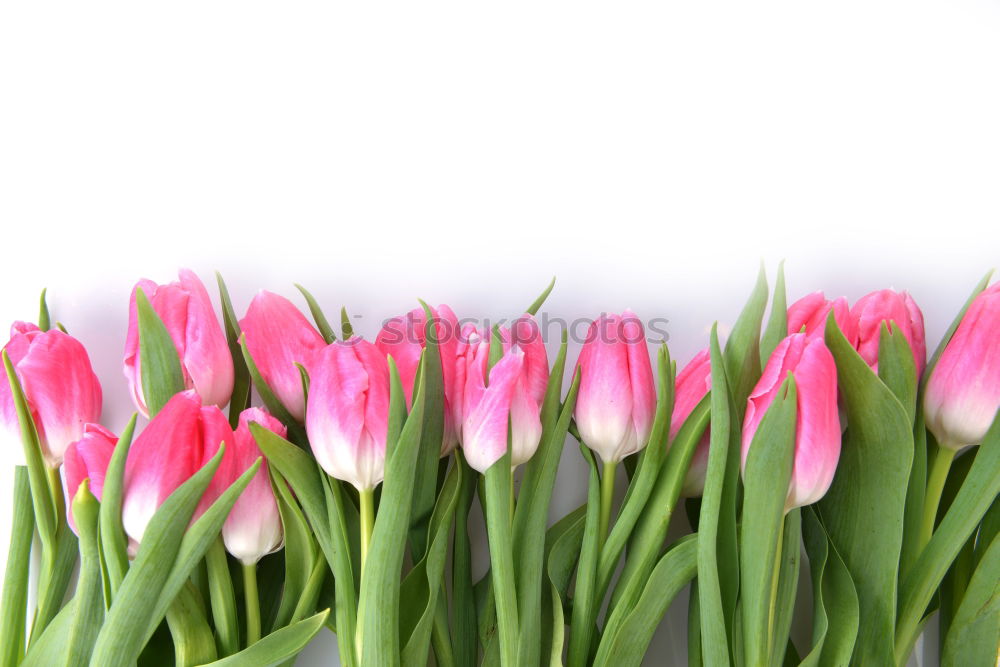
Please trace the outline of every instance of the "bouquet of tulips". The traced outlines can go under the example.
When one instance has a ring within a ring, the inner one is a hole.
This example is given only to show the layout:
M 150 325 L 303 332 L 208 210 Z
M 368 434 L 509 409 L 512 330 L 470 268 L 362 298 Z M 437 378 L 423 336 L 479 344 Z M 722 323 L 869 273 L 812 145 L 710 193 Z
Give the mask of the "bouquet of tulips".
M 980 283 L 928 361 L 921 311 L 907 293 L 879 290 L 853 304 L 815 292 L 788 306 L 780 269 L 767 318 L 768 289 L 763 270 L 724 344 L 714 327 L 706 347 L 678 373 L 664 343 L 651 355 L 644 324 L 635 314 L 601 315 L 591 324 L 576 363 L 567 361 L 567 331 L 551 361 L 536 315 L 553 286 L 507 325 L 479 329 L 444 306 L 421 306 L 386 322 L 372 342 L 355 334 L 345 309 L 336 332 L 311 294 L 299 287 L 313 322 L 287 298 L 262 290 L 238 319 L 222 277 L 218 278 L 221 319 L 202 281 L 188 270 L 168 285 L 142 280 L 132 289 L 123 368 L 137 412 L 127 424 L 101 424 L 102 392 L 83 345 L 50 317 L 43 292 L 38 324 L 16 322 L 2 354 L 6 380 L 0 384 L 0 426 L 21 460 L 14 477 L 11 535 L 0 613 L 0 666 L 287 665 L 324 628 L 336 633 L 339 665 L 639 666 L 670 604 L 688 587 L 687 655 L 690 665 L 905 665 L 929 619 L 938 614 L 942 665 L 996 665 L 1000 640 L 1000 284 Z M 586 503 L 550 525 L 548 517 L 559 464 L 570 437 L 586 465 Z M 490 568 L 483 578 L 473 577 L 474 521 L 485 522 Z M 790 640 L 803 567 L 808 569 L 813 612 L 795 623 L 806 631 Z

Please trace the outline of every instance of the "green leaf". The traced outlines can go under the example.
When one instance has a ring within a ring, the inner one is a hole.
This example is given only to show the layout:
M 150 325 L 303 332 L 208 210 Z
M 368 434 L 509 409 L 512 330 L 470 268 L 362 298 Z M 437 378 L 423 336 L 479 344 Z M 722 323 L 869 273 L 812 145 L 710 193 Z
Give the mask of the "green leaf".
M 813 592 L 813 628 L 811 649 L 801 663 L 803 667 L 815 667 L 821 665 L 844 665 L 849 664 L 857 636 L 859 617 L 859 607 L 858 598 L 850 574 L 836 550 L 831 543 L 813 507 L 805 507 L 803 511 L 803 534 L 806 551 L 809 558 Z
M 68 667 L 87 664 L 103 620 L 105 609 L 103 597 L 101 568 L 98 538 L 99 503 L 89 490 L 89 480 L 85 479 L 81 483 L 72 502 L 73 517 L 80 536 L 79 543 L 81 559 L 80 571 L 75 594 L 69 605 L 73 607 L 73 619 L 66 637 L 66 651 L 64 663 Z
M 916 409 L 917 385 L 916 368 L 912 350 L 905 336 L 893 322 L 892 330 L 884 320 L 880 329 L 880 340 L 878 362 L 878 377 L 894 394 L 906 411 L 910 425 L 914 421 Z
M 21 663 L 22 667 L 49 667 L 59 664 L 65 660 L 66 646 L 66 639 L 74 618 L 74 610 L 71 604 L 63 607 L 53 619 L 41 636 L 31 644 L 23 662 Z
M 692 534 L 682 538 L 659 559 L 639 597 L 627 612 L 624 607 L 619 607 L 613 612 L 593 663 L 594 667 L 628 667 L 640 665 L 657 628 L 674 598 L 695 576 L 697 571 L 697 536 Z
M 142 390 L 149 417 L 154 417 L 173 395 L 185 390 L 184 374 L 175 344 L 161 318 L 155 311 L 141 288 L 136 288 L 135 295 L 139 341 L 139 360 Z
M 16 465 L 14 479 L 11 533 L 0 608 L 0 664 L 4 667 L 14 667 L 22 661 L 25 649 L 25 633 L 30 555 L 34 525 L 27 467 Z
M 516 589 L 516 576 L 514 571 L 512 545 L 510 503 L 512 484 L 509 446 L 507 453 L 486 470 L 485 476 L 486 518 L 492 577 L 492 588 L 495 599 L 500 656 L 502 665 L 516 665 L 519 637 L 519 625 Z M 490 348 L 499 347 L 496 336 Z
M 128 570 L 127 540 L 121 520 L 125 465 L 133 436 L 137 416 L 134 412 L 118 440 L 107 468 L 103 485 L 99 524 L 100 540 L 104 566 L 108 580 L 106 586 L 106 607 L 110 606 Z
M 65 521 L 61 521 L 57 533 L 54 546 L 49 550 L 43 542 L 42 565 L 38 580 L 37 606 L 29 640 L 29 647 L 40 636 L 60 610 L 77 560 L 78 546 L 76 537 Z M 62 493 L 59 487 L 57 492 Z
M 316 544 L 312 537 L 312 530 L 293 496 L 285 479 L 275 467 L 270 467 L 270 478 L 281 518 L 284 538 L 284 573 L 282 594 L 273 629 L 283 627 L 289 623 L 313 573 L 317 561 Z
M 579 555 L 585 528 L 587 506 L 585 504 L 554 524 L 547 532 L 545 538 L 545 551 L 546 575 L 548 580 L 549 602 L 542 619 L 542 648 L 549 647 L 548 654 L 552 664 L 562 666 L 562 658 L 565 636 L 565 613 L 563 607 L 573 570 Z
M 276 631 L 263 638 L 258 642 L 234 655 L 209 663 L 205 667 L 268 667 L 281 664 L 300 653 L 323 627 L 330 612 L 329 608 L 308 618 Z
M 767 283 L 763 265 L 761 265 L 755 285 L 747 302 L 735 323 L 724 350 L 726 360 L 727 372 L 737 411 L 737 422 L 741 424 L 747 398 L 761 374 L 761 364 L 759 342 L 764 312 L 767 304 Z
M 789 373 L 761 421 L 751 442 L 744 472 L 745 491 L 740 539 L 740 554 L 742 622 L 744 654 L 749 665 L 771 665 L 775 629 L 774 616 L 785 510 L 794 457 L 797 393 L 794 377 Z
M 335 578 L 335 620 L 338 636 L 344 638 L 338 645 L 340 661 L 344 667 L 350 667 L 358 664 L 360 657 L 356 655 L 355 642 L 350 639 L 355 637 L 358 621 L 358 600 L 355 592 L 358 588 L 356 574 L 360 568 L 359 555 L 352 545 L 351 536 L 359 534 L 356 524 L 352 530 L 348 522 L 348 510 L 354 506 L 343 498 L 343 483 L 324 475 L 323 488 L 327 513 L 325 525 L 329 527 L 328 544 L 319 541 Z
M 772 634 L 772 660 L 777 662 L 786 654 L 790 641 L 789 637 L 798 585 L 800 569 L 800 547 L 802 539 L 801 526 L 801 508 L 794 508 L 787 513 L 785 517 L 779 556 L 781 560 L 777 574 L 778 578 L 775 602 L 774 620 Z
M 456 465 L 463 467 L 462 472 L 458 504 L 456 510 L 452 558 L 452 626 L 451 630 L 452 650 L 457 665 L 474 665 L 477 657 L 477 629 L 478 621 L 472 583 L 472 571 L 470 539 L 468 529 L 469 514 L 476 491 L 477 473 L 467 464 L 461 450 L 455 452 Z
M 773 296 L 770 315 L 760 343 L 760 359 L 763 366 L 767 361 L 781 340 L 787 336 L 787 301 L 784 271 L 784 260 L 779 265 Z
M 302 294 L 306 301 L 310 311 L 319 331 L 327 343 L 330 344 L 336 340 L 336 336 L 327 319 L 317 301 L 309 291 L 301 285 L 296 283 L 295 286 Z
M 207 568 L 207 574 L 211 612 L 216 633 L 218 653 L 224 656 L 236 653 L 239 649 L 239 625 L 237 615 L 236 602 L 227 554 L 222 538 L 218 537 L 208 548 L 205 559 Z
M 535 300 L 526 310 L 527 314 L 536 315 L 550 294 L 554 287 L 556 279 L 554 276 L 549 284 Z
M 42 331 L 48 331 L 51 326 L 50 315 L 46 299 L 47 289 L 43 289 L 40 296 L 39 303 L 39 307 L 38 328 Z
M 346 307 L 342 307 L 341 312 L 341 320 L 342 336 L 344 340 L 349 340 L 354 334 L 353 328 L 350 322 L 350 318 L 346 310 Z
M 202 599 L 190 582 L 185 582 L 171 602 L 166 612 L 166 619 L 173 641 L 176 665 L 194 665 L 212 662 L 218 657 L 214 638 L 208 623 Z
M 876 376 L 840 331 L 831 313 L 827 321 L 825 338 L 837 366 L 838 387 L 844 399 L 848 424 L 836 473 L 828 492 L 818 505 L 819 514 L 830 538 L 851 574 L 859 599 L 859 631 L 853 660 L 868 664 L 893 664 L 891 640 L 895 623 L 895 605 L 906 496 L 913 450 L 912 425 L 905 409 L 891 389 Z
M 1000 537 L 994 536 L 971 578 L 965 595 L 955 615 L 948 633 L 945 639 L 941 665 L 945 667 L 969 667 L 981 665 L 987 667 L 995 665 L 1000 644 Z
M 601 547 L 601 536 L 599 532 L 600 486 L 597 462 L 591 450 L 581 443 L 580 449 L 589 467 L 589 477 L 587 511 L 574 590 L 571 618 L 571 629 L 567 664 L 572 667 L 589 665 L 590 654 L 600 602 L 596 594 L 598 560 Z
M 240 413 L 250 406 L 251 386 L 249 372 L 241 350 L 240 341 L 241 331 L 238 318 L 233 307 L 229 292 L 221 273 L 216 272 L 217 281 L 222 309 L 224 327 L 234 370 L 234 387 L 230 403 L 229 420 L 231 427 L 235 429 L 238 425 Z

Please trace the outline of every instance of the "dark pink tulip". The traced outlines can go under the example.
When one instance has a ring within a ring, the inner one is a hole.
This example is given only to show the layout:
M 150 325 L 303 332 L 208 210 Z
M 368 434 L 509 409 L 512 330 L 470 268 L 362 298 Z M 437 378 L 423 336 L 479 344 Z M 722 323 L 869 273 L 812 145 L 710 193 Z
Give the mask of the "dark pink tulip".
M 16 372 L 35 423 L 46 463 L 53 469 L 61 465 L 66 448 L 73 442 L 83 437 L 85 424 L 98 421 L 101 415 L 102 397 L 101 386 L 92 368 L 86 351 L 81 343 L 71 336 L 58 330 L 43 332 L 31 324 L 16 322 L 11 329 L 11 339 L 4 347 Z M 23 462 L 23 451 L 20 441 L 20 431 L 10 386 L 5 376 L 0 384 L 0 426 L 11 443 L 16 461 Z
M 585 444 L 598 453 L 604 463 L 615 463 L 643 448 L 647 443 L 655 410 L 656 396 L 651 364 L 642 323 L 631 311 L 625 310 L 621 316 L 604 314 L 590 326 L 578 363 L 581 374 L 580 388 L 575 409 L 575 419 Z
M 227 551 L 246 565 L 254 564 L 264 556 L 277 550 L 283 545 L 283 531 L 277 503 L 272 488 L 266 463 L 262 461 L 260 468 L 236 502 L 221 531 Z M 262 408 L 250 408 L 241 412 L 232 447 L 232 457 L 228 457 L 226 468 L 222 473 L 229 484 L 235 482 L 262 454 L 249 428 L 249 424 L 253 422 L 281 436 L 286 437 L 286 427 Z
M 1000 283 L 995 283 L 974 299 L 932 371 L 926 387 L 924 402 L 926 424 L 942 446 L 957 450 L 965 446 L 981 444 L 1000 407 Z
M 422 352 L 426 344 L 426 317 L 423 308 L 417 308 L 402 316 L 395 317 L 384 324 L 376 337 L 375 345 L 385 356 L 392 356 L 399 372 L 408 407 L 412 405 L 414 383 Z M 460 331 L 457 318 L 451 308 L 443 304 L 431 311 L 441 357 L 444 395 L 444 432 L 441 450 L 442 457 L 451 452 L 458 444 L 456 413 L 461 411 L 455 407 L 461 402 L 461 388 L 456 381 L 455 370 Z
M 846 297 L 840 297 L 832 301 L 827 300 L 823 293 L 818 291 L 804 296 L 789 307 L 787 315 L 788 335 L 803 332 L 810 335 L 816 334 L 822 337 L 824 333 L 828 314 L 832 309 L 837 324 L 848 341 L 854 344 L 857 336 L 856 328 L 850 316 L 850 309 Z
M 230 400 L 233 388 L 234 376 L 233 364 L 226 338 L 204 285 L 194 273 L 184 268 L 179 273 L 179 281 L 161 285 L 145 279 L 139 281 L 133 290 L 130 300 L 129 320 L 124 357 L 124 372 L 129 384 L 136 407 L 145 417 L 149 415 L 143 395 L 139 354 L 139 341 L 135 290 L 141 288 L 168 331 L 179 355 L 186 388 L 196 390 L 206 405 L 225 406 Z
M 711 366 L 709 349 L 705 349 L 698 353 L 683 369 L 676 378 L 675 396 L 670 428 L 670 442 L 672 443 L 684 422 L 702 399 L 707 395 L 711 388 Z M 700 497 L 703 492 L 707 470 L 710 434 L 707 429 L 698 444 L 689 467 L 681 493 L 686 497 Z
M 857 335 L 855 345 L 861 357 L 877 372 L 878 368 L 878 354 L 882 322 L 893 322 L 895 327 L 903 333 L 912 350 L 918 377 L 922 374 L 926 361 L 924 325 L 922 312 L 907 292 L 896 292 L 888 288 L 868 294 L 857 301 L 850 311 L 850 318 Z
M 287 299 L 274 293 L 262 290 L 253 299 L 244 318 L 239 323 L 249 353 L 264 380 L 281 403 L 295 419 L 301 422 L 305 414 L 305 399 L 301 374 L 296 363 L 308 368 L 314 355 L 326 346 L 325 340 L 300 311 Z
M 234 439 L 233 433 L 223 413 L 216 406 L 202 406 L 201 399 L 193 389 L 174 395 L 139 435 L 131 446 L 125 468 L 122 518 L 125 531 L 131 539 L 133 547 L 137 546 L 152 516 L 167 497 L 196 472 L 217 453 L 220 443 L 225 442 L 227 449 L 219 468 L 196 509 L 194 517 L 199 517 L 221 494 L 228 486 L 223 472 L 230 464 Z
M 389 377 L 386 357 L 372 343 L 356 337 L 348 341 L 332 343 L 319 352 L 308 369 L 310 377 L 310 391 L 308 397 L 305 424 L 311 448 L 317 460 L 327 473 L 336 478 L 351 483 L 360 491 L 372 489 L 383 480 L 388 422 L 389 392 Z
M 85 424 L 83 438 L 70 444 L 65 453 L 64 467 L 66 480 L 66 508 L 70 526 L 75 530 L 75 524 L 72 512 L 72 501 L 83 479 L 90 479 L 89 489 L 97 500 L 101 500 L 106 471 L 118 440 L 117 436 L 99 424 Z
M 787 337 L 776 348 L 748 400 L 742 435 L 742 464 L 745 468 L 748 452 L 756 430 L 789 373 L 793 374 L 797 389 L 797 403 L 794 462 L 786 505 L 787 510 L 817 502 L 828 490 L 837 467 L 841 445 L 841 432 L 837 404 L 837 378 L 834 360 L 821 337 L 798 332 Z

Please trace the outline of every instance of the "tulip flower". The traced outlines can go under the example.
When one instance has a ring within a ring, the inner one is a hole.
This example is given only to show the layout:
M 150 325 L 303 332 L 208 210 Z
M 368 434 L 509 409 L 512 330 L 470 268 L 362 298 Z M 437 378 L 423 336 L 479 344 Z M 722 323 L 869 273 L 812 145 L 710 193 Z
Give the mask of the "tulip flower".
M 187 390 L 172 397 L 132 443 L 125 467 L 122 518 L 124 528 L 131 541 L 130 551 L 137 547 L 152 516 L 167 497 L 216 455 L 220 444 L 226 442 L 227 449 L 219 468 L 197 507 L 192 520 L 200 516 L 221 494 L 228 486 L 223 471 L 228 468 L 234 441 L 233 433 L 225 416 L 216 406 L 202 406 L 202 400 L 194 390 Z
M 900 293 L 889 289 L 885 289 L 868 294 L 857 301 L 850 311 L 851 325 L 857 336 L 855 345 L 861 357 L 877 372 L 881 326 L 883 322 L 893 322 L 892 327 L 902 332 L 909 344 L 913 353 L 917 377 L 922 374 L 926 361 L 925 336 L 922 312 L 909 294 L 905 291 Z
M 66 505 L 69 524 L 75 533 L 75 524 L 72 512 L 72 501 L 83 479 L 90 479 L 89 489 L 97 500 L 101 499 L 106 471 L 118 440 L 117 436 L 99 424 L 89 423 L 84 426 L 84 434 L 82 438 L 72 443 L 67 447 L 64 460 L 66 483 Z
M 186 389 L 195 389 L 205 405 L 225 406 L 231 398 L 234 380 L 234 369 L 227 341 L 206 289 L 198 277 L 191 271 L 184 269 L 179 272 L 179 281 L 159 286 L 146 278 L 137 283 L 131 295 L 124 361 L 124 373 L 129 384 L 133 400 L 140 413 L 148 417 L 148 409 L 143 396 L 135 290 L 142 289 L 153 309 L 162 320 L 178 352 Z
M 310 383 L 305 422 L 308 438 L 317 461 L 333 477 L 351 483 L 360 491 L 371 490 L 383 480 L 388 422 L 389 394 L 389 377 L 386 357 L 370 342 L 356 337 L 346 341 L 332 343 L 316 354 L 309 369 Z
M 253 299 L 244 318 L 239 322 L 247 349 L 263 379 L 281 403 L 295 419 L 301 422 L 305 414 L 305 398 L 301 374 L 295 363 L 308 368 L 315 354 L 327 346 L 324 338 L 289 300 L 279 295 L 262 290 Z
M 84 436 L 85 424 L 99 421 L 101 412 L 102 391 L 85 349 L 81 343 L 71 336 L 58 330 L 43 332 L 32 324 L 17 322 L 11 327 L 11 338 L 4 348 L 17 375 L 29 408 L 34 419 L 45 461 L 52 469 L 61 465 L 67 446 Z M 0 384 L 0 427 L 9 441 L 16 461 L 23 463 L 23 451 L 20 441 L 20 431 L 10 386 L 5 378 Z
M 514 321 L 509 329 L 505 328 L 501 332 L 505 352 L 515 349 L 522 350 L 524 359 L 512 395 L 510 411 L 511 429 L 511 466 L 515 467 L 528 461 L 537 450 L 542 434 L 540 415 L 549 379 L 549 367 L 545 347 L 538 324 L 531 315 L 525 314 Z
M 837 383 L 836 368 L 833 357 L 820 336 L 812 336 L 807 333 L 796 333 L 785 338 L 774 351 L 759 381 L 748 398 L 742 437 L 742 464 L 744 471 L 750 446 L 758 427 L 789 373 L 795 378 L 797 392 L 794 460 L 785 511 L 817 502 L 827 492 L 834 476 L 839 458 L 841 445 L 841 431 L 837 405 Z
M 384 355 L 392 357 L 396 364 L 405 394 L 408 408 L 412 405 L 415 379 L 423 350 L 426 344 L 426 316 L 423 308 L 417 308 L 402 316 L 396 317 L 386 322 L 376 337 L 375 345 Z M 459 342 L 459 325 L 453 310 L 444 304 L 430 310 L 441 357 L 444 397 L 444 430 L 440 456 L 448 455 L 458 444 L 458 426 L 456 417 L 460 410 L 459 405 L 462 399 L 462 388 L 456 381 L 456 359 Z
M 677 376 L 669 437 L 672 444 L 683 424 L 694 409 L 711 389 L 711 367 L 709 350 L 705 349 L 698 353 L 682 370 Z M 681 494 L 686 497 L 700 497 L 703 493 L 708 464 L 710 433 L 707 428 L 696 448 L 687 472 Z
M 578 363 L 581 375 L 579 392 L 575 410 L 575 420 L 585 444 L 597 453 L 605 463 L 615 463 L 645 447 L 651 430 L 656 400 L 652 368 L 641 321 L 630 311 L 626 310 L 622 315 L 603 315 L 590 326 Z
M 801 298 L 790 306 L 787 313 L 788 335 L 803 332 L 809 335 L 824 335 L 826 322 L 828 313 L 832 310 L 836 321 L 842 332 L 849 342 L 854 343 L 857 336 L 856 329 L 850 316 L 850 310 L 846 297 L 840 297 L 832 301 L 827 300 L 822 292 L 818 291 Z
M 222 528 L 222 534 L 226 550 L 245 565 L 253 565 L 264 556 L 278 550 L 283 545 L 283 531 L 277 503 L 271 485 L 267 465 L 262 465 L 234 505 Z M 234 482 L 263 455 L 248 427 L 253 422 L 285 438 L 286 429 L 283 424 L 261 408 L 249 408 L 240 414 L 238 427 L 235 432 L 230 456 L 223 474 L 228 485 Z

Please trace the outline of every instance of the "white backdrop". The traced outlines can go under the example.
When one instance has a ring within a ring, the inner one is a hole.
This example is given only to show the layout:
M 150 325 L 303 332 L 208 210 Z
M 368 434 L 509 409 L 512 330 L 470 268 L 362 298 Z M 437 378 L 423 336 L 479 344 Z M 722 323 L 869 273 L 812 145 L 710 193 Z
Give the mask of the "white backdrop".
M 210 281 L 213 268 L 227 275 L 239 311 L 261 286 L 294 297 L 293 280 L 308 285 L 331 312 L 346 304 L 362 334 L 373 335 L 382 319 L 413 307 L 415 297 L 451 304 L 461 316 L 506 316 L 526 306 L 554 273 L 560 278 L 547 311 L 569 319 L 632 306 L 643 318 L 667 317 L 672 354 L 683 363 L 704 345 L 712 321 L 732 322 L 763 258 L 772 277 L 778 261 L 786 258 L 790 299 L 817 288 L 853 299 L 884 285 L 908 289 L 924 309 L 932 347 L 979 276 L 1000 261 L 1000 4 L 993 0 L 847 0 L 838 3 L 756 2 L 594 3 L 363 3 L 4 3 L 0 8 L 0 286 L 0 324 L 35 317 L 38 290 L 48 286 L 53 314 L 87 345 L 105 388 L 107 425 L 118 431 L 131 410 L 120 367 L 129 288 L 142 275 L 162 282 L 187 265 Z M 683 664 L 683 605 L 678 602 L 655 641 L 650 664 Z M 554 513 L 573 508 L 583 497 L 580 457 L 568 446 Z M 329 664 L 332 638 L 326 635 L 299 664 Z M 0 492 L 0 539 L 9 531 L 9 497 Z

